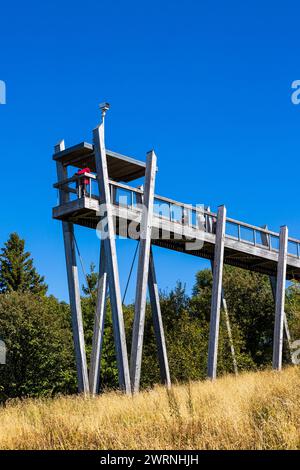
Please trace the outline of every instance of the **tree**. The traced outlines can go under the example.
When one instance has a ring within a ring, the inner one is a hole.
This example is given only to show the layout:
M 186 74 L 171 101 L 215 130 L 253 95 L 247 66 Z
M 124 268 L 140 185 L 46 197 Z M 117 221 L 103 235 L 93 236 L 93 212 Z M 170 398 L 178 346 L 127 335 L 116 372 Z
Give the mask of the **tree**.
M 69 305 L 60 302 L 52 296 L 48 297 L 33 294 L 29 292 L 11 292 L 0 295 L 0 334 L 7 347 L 6 365 L 0 366 L 1 402 L 8 398 L 21 397 L 32 397 L 52 395 L 58 393 L 75 393 L 77 389 L 76 380 L 76 372 L 70 321 Z
M 44 281 L 44 277 L 39 275 L 33 265 L 33 260 L 30 256 L 30 253 L 25 251 L 25 241 L 19 237 L 18 233 L 11 233 L 8 240 L 4 245 L 4 248 L 1 249 L 2 253 L 0 255 L 0 293 L 4 293 L 13 291 L 24 292 L 30 292 L 43 295 L 46 294 L 47 286 Z
M 299 340 L 300 336 L 300 282 L 293 281 L 290 285 L 287 290 L 286 297 L 286 311 L 291 337 L 292 342 Z
M 190 305 L 190 300 L 186 293 L 185 286 L 179 281 L 173 290 L 168 293 L 160 292 L 160 302 L 162 314 L 171 378 L 173 383 L 177 381 L 182 382 L 190 380 L 198 380 L 204 378 L 206 374 L 208 326 L 202 323 L 197 317 L 192 315 Z M 159 366 L 150 305 L 148 305 L 147 310 L 145 326 L 141 382 L 142 386 L 146 387 L 160 381 Z
M 97 292 L 98 274 L 95 270 L 96 267 L 94 263 L 90 263 L 90 272 L 86 274 L 86 284 L 82 284 L 82 289 L 83 293 L 87 296 L 91 295 L 96 297 Z
M 259 367 L 271 364 L 272 360 L 272 353 L 274 322 L 274 302 L 270 285 L 269 277 L 264 275 L 233 267 L 224 265 L 223 284 L 224 290 L 229 312 L 233 336 L 234 341 L 238 358 L 239 368 Z M 193 308 L 194 314 L 203 315 L 209 321 L 210 313 L 212 278 L 211 270 L 204 270 L 197 273 L 195 285 L 193 291 Z M 224 318 L 221 313 L 220 339 L 224 338 L 224 345 L 225 343 L 227 334 L 223 319 Z M 222 351 L 219 355 L 221 369 L 224 362 L 230 355 L 224 349 L 225 354 L 222 357 Z

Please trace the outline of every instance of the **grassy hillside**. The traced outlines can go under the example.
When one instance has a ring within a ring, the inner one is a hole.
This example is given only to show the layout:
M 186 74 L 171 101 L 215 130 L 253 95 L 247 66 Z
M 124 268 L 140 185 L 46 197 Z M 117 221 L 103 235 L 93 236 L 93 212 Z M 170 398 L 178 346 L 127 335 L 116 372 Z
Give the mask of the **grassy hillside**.
M 72 397 L 61 397 L 56 399 L 32 400 L 11 403 L 0 411 L 0 449 L 182 449 L 300 449 L 300 369 L 292 366 L 281 373 L 267 372 L 241 374 L 238 378 L 229 375 L 214 382 L 195 382 L 188 385 L 176 385 L 170 393 L 161 387 L 139 394 L 133 398 L 123 396 L 117 393 L 108 393 L 96 398 Z

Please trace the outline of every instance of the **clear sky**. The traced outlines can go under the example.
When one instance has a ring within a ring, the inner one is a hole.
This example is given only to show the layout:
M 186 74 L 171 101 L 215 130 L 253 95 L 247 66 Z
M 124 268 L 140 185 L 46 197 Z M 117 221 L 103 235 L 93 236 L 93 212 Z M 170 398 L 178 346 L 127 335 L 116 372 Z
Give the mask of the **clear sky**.
M 51 219 L 51 208 L 56 205 L 56 194 L 52 186 L 56 178 L 52 154 L 54 144 L 63 137 L 67 146 L 86 140 L 91 142 L 91 132 L 99 121 L 98 103 L 106 100 L 112 104 L 106 122 L 106 143 L 108 148 L 143 160 L 148 149 L 154 148 L 158 157 L 157 193 L 185 202 L 210 204 L 212 208 L 226 203 L 229 216 L 257 225 L 268 224 L 271 229 L 278 230 L 280 225 L 288 224 L 291 236 L 300 238 L 299 201 L 300 108 L 291 102 L 291 83 L 300 78 L 299 39 L 299 1 L 173 1 L 87 0 L 83 2 L 56 0 L 46 1 L 2 2 L 0 37 L 0 79 L 7 83 L 7 105 L 0 105 L 0 149 L 2 169 L 0 244 L 6 240 L 10 232 L 15 231 L 25 238 L 39 271 L 46 276 L 50 293 L 67 300 L 67 287 L 63 246 L 60 223 Z M 179 278 L 191 289 L 196 271 L 207 265 L 205 261 L 186 255 L 155 249 L 158 282 L 162 289 L 171 289 Z M 93 231 L 79 228 L 77 237 L 86 267 L 92 261 L 98 262 L 98 241 Z M 135 243 L 121 240 L 117 244 L 120 262 L 120 273 L 123 289 L 127 277 Z M 131 301 L 134 295 L 134 278 L 126 300 Z

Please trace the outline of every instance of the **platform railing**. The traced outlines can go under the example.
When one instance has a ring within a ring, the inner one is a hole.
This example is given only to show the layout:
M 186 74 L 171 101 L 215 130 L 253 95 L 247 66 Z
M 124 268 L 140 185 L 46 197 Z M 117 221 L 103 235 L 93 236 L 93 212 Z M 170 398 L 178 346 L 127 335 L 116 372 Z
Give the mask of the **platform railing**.
M 154 196 L 154 214 L 160 218 L 172 222 L 213 233 L 215 232 L 217 214 L 208 210 L 202 205 L 194 206 L 189 204 L 185 204 L 172 199 L 157 195 Z M 266 228 L 259 227 L 227 217 L 225 233 L 226 238 L 274 252 L 279 252 L 279 233 L 274 232 Z M 143 195 L 143 191 L 142 187 L 135 188 L 128 185 L 110 180 L 109 182 L 111 194 L 111 200 L 114 205 L 126 207 L 132 210 L 141 210 L 141 203 Z M 80 190 L 83 180 L 90 182 L 86 185 L 85 197 L 89 197 L 100 201 L 96 176 L 90 173 L 85 173 L 81 175 L 77 175 L 54 184 L 55 188 L 71 194 L 75 194 L 78 199 L 81 195 Z M 288 255 L 293 256 L 300 259 L 300 240 L 289 237 L 288 242 Z

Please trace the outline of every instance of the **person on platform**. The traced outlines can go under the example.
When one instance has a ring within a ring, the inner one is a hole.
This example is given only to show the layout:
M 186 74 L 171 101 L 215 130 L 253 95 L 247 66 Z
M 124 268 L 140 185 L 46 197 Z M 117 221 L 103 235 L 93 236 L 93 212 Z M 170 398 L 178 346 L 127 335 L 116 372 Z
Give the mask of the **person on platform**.
M 88 187 L 90 183 L 89 178 L 85 177 L 81 177 L 76 180 L 76 188 L 77 190 L 78 198 L 86 197 L 87 191 L 87 187 Z M 78 170 L 75 175 L 78 176 L 82 175 L 86 173 L 90 173 L 91 171 L 89 167 L 85 167 L 85 168 Z

